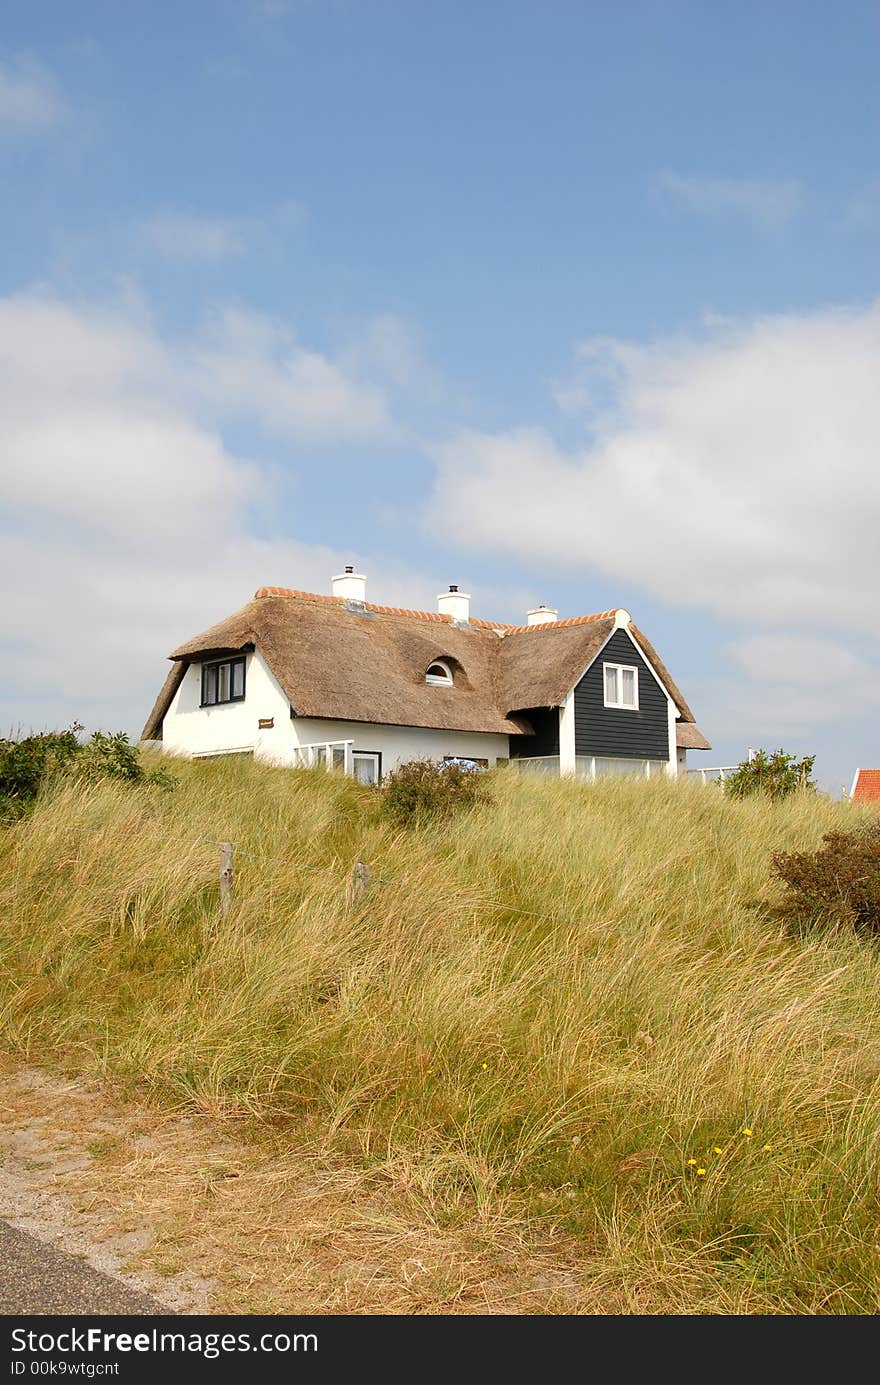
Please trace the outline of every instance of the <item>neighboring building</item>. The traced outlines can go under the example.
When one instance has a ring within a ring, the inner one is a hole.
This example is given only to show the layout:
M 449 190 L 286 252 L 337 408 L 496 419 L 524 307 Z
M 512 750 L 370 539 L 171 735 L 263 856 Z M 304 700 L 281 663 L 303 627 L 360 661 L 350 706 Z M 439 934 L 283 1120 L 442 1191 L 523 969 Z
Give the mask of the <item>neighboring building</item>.
M 871 803 L 880 800 L 880 769 L 864 769 L 858 768 L 855 773 L 850 796 L 852 801 L 856 803 Z
M 332 580 L 332 597 L 268 586 L 260 589 L 246 606 L 171 653 L 172 667 L 145 727 L 144 739 L 161 740 L 168 751 L 195 757 L 247 752 L 264 761 L 293 766 L 323 760 L 374 783 L 397 764 L 415 758 L 468 758 L 488 766 L 515 758 L 529 768 L 594 777 L 603 773 L 676 774 L 684 770 L 688 750 L 711 748 L 694 723 L 693 715 L 654 649 L 623 609 L 558 621 L 556 611 L 543 607 L 528 612 L 525 626 L 469 618 L 469 597 L 453 587 L 439 597 L 436 614 L 367 603 L 365 578 L 349 569 Z

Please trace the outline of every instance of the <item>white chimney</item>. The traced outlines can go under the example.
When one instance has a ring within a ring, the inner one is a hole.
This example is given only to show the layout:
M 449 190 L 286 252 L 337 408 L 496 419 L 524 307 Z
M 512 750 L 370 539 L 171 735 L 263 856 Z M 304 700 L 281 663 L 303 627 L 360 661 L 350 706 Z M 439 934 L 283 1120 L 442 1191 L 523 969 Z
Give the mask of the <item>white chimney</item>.
M 558 610 L 541 604 L 537 607 L 532 609 L 527 612 L 527 625 L 531 626 L 556 622 L 558 619 Z
M 469 619 L 469 609 L 470 595 L 459 592 L 457 585 L 451 583 L 448 591 L 437 596 L 438 612 L 450 616 L 455 623 L 467 623 Z
M 360 604 L 364 604 L 366 597 L 366 577 L 362 574 L 355 573 L 352 566 L 346 566 L 344 572 L 332 577 L 332 595 Z

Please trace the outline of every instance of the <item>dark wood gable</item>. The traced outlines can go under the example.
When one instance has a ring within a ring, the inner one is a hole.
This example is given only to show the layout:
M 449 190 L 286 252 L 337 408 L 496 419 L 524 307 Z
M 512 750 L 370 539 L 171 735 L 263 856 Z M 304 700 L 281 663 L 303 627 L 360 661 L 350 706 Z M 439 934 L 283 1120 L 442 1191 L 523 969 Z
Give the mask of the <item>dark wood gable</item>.
M 668 699 L 628 634 L 622 629 L 617 629 L 575 688 L 574 701 L 576 755 L 583 756 L 669 760 Z M 638 667 L 639 707 L 638 711 L 604 706 L 604 677 L 603 666 L 605 662 Z

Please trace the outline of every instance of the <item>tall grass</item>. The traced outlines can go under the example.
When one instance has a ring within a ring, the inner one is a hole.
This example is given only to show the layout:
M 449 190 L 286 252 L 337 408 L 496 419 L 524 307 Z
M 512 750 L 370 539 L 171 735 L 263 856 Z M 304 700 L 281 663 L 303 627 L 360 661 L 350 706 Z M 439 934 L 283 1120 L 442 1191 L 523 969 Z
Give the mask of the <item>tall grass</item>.
M 40 802 L 32 817 L 0 835 L 2 1008 L 0 1042 L 30 1059 L 111 1076 L 156 1101 L 184 1105 L 295 1141 L 310 1140 L 351 1160 L 374 1165 L 441 1223 L 504 1212 L 566 1233 L 589 1275 L 634 1312 L 874 1312 L 877 1306 L 878 1151 L 880 1147 L 880 955 L 878 947 L 841 931 L 794 937 L 775 917 L 769 852 L 807 848 L 858 811 L 808 794 L 777 804 L 727 801 L 714 787 L 616 781 L 587 785 L 493 775 L 494 803 L 434 828 L 396 834 L 382 821 L 375 792 L 335 776 L 215 761 L 180 765 L 173 795 L 109 784 L 62 787 Z M 236 844 L 236 901 L 225 919 L 219 911 L 216 841 Z M 346 875 L 354 859 L 367 860 L 379 880 L 356 907 L 346 900 Z

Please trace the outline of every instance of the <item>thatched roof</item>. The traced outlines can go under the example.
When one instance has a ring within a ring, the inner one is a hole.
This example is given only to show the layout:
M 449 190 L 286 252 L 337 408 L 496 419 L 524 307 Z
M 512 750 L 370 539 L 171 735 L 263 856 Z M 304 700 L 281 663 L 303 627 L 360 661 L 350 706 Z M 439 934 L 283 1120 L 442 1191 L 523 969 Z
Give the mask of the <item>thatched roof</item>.
M 446 615 L 365 604 L 359 607 L 342 599 L 271 587 L 260 589 L 247 605 L 172 652 L 174 664 L 143 731 L 145 740 L 156 736 L 189 661 L 256 648 L 266 660 L 297 715 L 417 727 L 509 734 L 532 731 L 526 719 L 516 715 L 530 708 L 559 706 L 615 628 L 614 611 L 529 628 L 480 621 L 458 626 Z M 687 722 L 694 718 L 651 646 L 633 625 L 632 632 Z M 452 664 L 456 683 L 453 689 L 425 684 L 427 666 L 439 657 Z
M 614 630 L 614 615 L 601 617 L 579 625 L 562 626 L 557 623 L 521 628 L 507 633 L 500 642 L 501 700 L 508 709 L 560 705 L 573 685 L 577 681 Z
M 142 739 L 147 740 L 153 739 L 159 736 L 163 719 L 180 684 L 186 671 L 187 665 L 185 661 L 175 661 L 168 673 L 149 715 L 142 733 Z
M 676 727 L 676 741 L 678 748 L 708 750 L 713 747 L 699 730 L 694 723 L 679 721 Z

